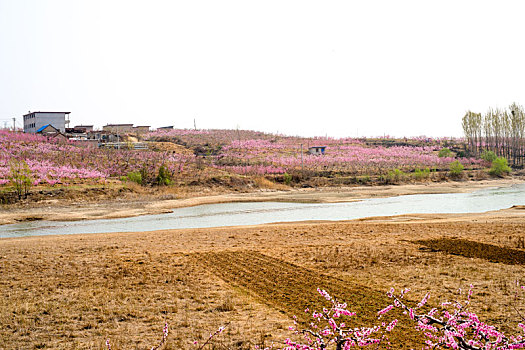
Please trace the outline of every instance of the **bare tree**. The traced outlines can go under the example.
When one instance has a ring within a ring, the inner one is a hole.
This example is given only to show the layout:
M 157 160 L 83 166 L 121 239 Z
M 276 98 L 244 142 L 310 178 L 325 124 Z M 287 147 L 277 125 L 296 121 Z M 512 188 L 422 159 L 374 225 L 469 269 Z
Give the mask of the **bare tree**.
M 484 115 L 470 111 L 466 112 L 462 119 L 462 125 L 466 140 L 467 148 L 472 155 L 478 156 L 485 150 L 493 151 L 497 155 L 501 157 L 505 157 L 512 166 L 521 166 L 525 165 L 525 113 L 524 108 L 516 103 L 513 103 L 505 110 L 490 108 Z

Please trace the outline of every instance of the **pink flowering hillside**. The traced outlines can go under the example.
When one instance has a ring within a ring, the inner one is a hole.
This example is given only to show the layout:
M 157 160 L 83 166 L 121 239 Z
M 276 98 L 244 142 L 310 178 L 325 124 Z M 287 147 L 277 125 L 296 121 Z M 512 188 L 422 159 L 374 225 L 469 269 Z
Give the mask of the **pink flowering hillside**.
M 410 139 L 396 140 L 386 137 L 379 139 L 362 139 L 348 138 L 338 139 L 326 137 L 314 138 L 294 137 L 257 132 L 236 130 L 173 130 L 150 133 L 147 137 L 152 140 L 169 141 L 193 148 L 196 153 L 208 159 L 210 166 L 233 173 L 260 175 L 290 173 L 301 170 L 319 174 L 330 172 L 352 175 L 364 175 L 385 174 L 391 170 L 398 169 L 409 172 L 418 169 L 447 169 L 456 158 L 450 157 L 438 157 L 438 151 L 443 147 L 441 139 L 430 139 L 423 137 Z M 460 158 L 460 162 L 467 168 L 478 168 L 481 160 L 473 158 Z M 308 148 L 314 146 L 326 146 L 325 153 L 321 155 L 308 154 Z M 453 140 L 458 144 L 462 140 Z
M 186 163 L 190 162 L 192 157 L 188 156 L 162 152 L 102 149 L 94 148 L 89 148 L 75 142 L 61 143 L 38 135 L 0 131 L 0 184 L 8 183 L 11 171 L 11 167 L 14 162 L 25 162 L 29 168 L 34 185 L 43 184 L 70 183 L 81 180 L 100 180 L 113 177 L 117 178 L 133 171 L 139 171 L 143 169 L 148 173 L 156 174 L 160 165 L 165 164 L 169 172 L 173 174 L 182 172 Z
M 131 173 L 140 173 L 146 182 L 153 183 L 161 167 L 170 180 L 177 176 L 186 180 L 197 180 L 218 175 L 251 175 L 270 176 L 287 174 L 305 174 L 322 177 L 384 175 L 395 170 L 407 173 L 427 169 L 447 171 L 453 161 L 459 160 L 466 169 L 480 168 L 481 160 L 473 158 L 456 158 L 454 152 L 444 158 L 438 156 L 444 140 L 419 138 L 397 140 L 389 137 L 376 139 L 334 138 L 325 137 L 319 138 L 296 137 L 241 130 L 176 130 L 154 132 L 145 136 L 146 145 L 151 141 L 175 144 L 185 152 L 152 150 L 156 147 L 145 150 L 112 149 L 92 148 L 73 141 L 64 143 L 38 135 L 0 131 L 0 185 L 9 183 L 13 164 L 25 164 L 29 170 L 32 185 L 66 184 L 89 181 L 94 182 L 109 178 L 118 179 Z M 323 155 L 309 154 L 308 149 L 315 146 L 326 147 Z M 446 140 L 460 146 L 462 140 Z

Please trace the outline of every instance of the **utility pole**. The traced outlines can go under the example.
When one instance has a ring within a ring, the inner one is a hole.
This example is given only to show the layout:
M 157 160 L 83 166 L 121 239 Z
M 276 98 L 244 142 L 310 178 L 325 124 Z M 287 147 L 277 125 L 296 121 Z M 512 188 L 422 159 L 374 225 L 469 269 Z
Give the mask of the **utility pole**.
M 196 120 L 194 117 L 194 129 L 197 130 L 196 125 Z
M 17 130 L 16 129 L 16 118 L 15 117 L 11 118 L 13 119 L 13 131 Z

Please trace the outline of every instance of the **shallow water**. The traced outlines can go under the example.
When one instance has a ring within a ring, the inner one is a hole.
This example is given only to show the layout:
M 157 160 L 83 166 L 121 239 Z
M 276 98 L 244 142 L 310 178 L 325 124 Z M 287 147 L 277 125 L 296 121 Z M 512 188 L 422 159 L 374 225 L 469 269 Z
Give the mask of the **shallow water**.
M 267 202 L 210 204 L 186 208 L 175 209 L 172 213 L 119 219 L 68 222 L 34 221 L 0 226 L 0 237 L 34 236 L 39 235 L 139 231 L 186 228 L 198 228 L 224 226 L 249 225 L 278 222 L 285 222 L 311 220 L 346 220 L 377 216 L 389 216 L 406 214 L 429 213 L 475 213 L 508 208 L 514 205 L 525 205 L 525 183 L 508 187 L 484 189 L 470 193 L 408 195 L 395 197 L 367 199 L 359 202 L 318 204 Z

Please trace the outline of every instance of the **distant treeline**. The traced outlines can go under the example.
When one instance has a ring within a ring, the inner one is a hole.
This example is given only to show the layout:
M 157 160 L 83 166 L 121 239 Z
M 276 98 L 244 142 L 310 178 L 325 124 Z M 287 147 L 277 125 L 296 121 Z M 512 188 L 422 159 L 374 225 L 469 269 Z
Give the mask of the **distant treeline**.
M 484 151 L 493 151 L 496 155 L 507 158 L 510 164 L 514 166 L 523 166 L 525 162 L 525 113 L 522 106 L 513 103 L 507 109 L 491 108 L 484 115 L 468 111 L 462 119 L 462 124 L 469 152 L 474 155 L 479 155 Z

